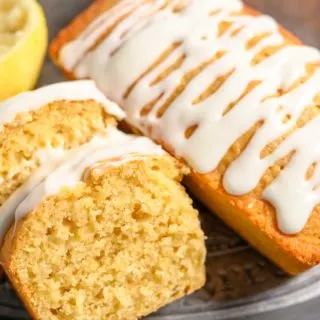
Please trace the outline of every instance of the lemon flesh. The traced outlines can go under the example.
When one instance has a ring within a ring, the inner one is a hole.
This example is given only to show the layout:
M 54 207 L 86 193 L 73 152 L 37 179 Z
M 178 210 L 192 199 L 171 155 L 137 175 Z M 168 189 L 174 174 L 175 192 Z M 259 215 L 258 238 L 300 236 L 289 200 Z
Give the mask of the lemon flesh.
M 48 35 L 45 17 L 42 9 L 36 0 L 0 0 L 0 101 L 26 90 L 32 89 L 35 85 L 40 74 L 47 47 Z

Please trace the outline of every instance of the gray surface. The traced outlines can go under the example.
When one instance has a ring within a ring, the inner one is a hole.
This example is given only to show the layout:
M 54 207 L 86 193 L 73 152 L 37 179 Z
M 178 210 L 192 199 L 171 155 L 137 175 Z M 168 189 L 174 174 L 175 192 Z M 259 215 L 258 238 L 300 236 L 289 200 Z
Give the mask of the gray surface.
M 230 263 L 241 269 L 235 272 L 243 272 L 245 277 L 249 275 L 251 280 L 247 282 L 248 290 L 241 290 L 237 287 L 246 286 L 240 281 L 243 281 L 243 275 L 233 278 L 232 293 L 237 292 L 233 298 L 243 295 L 262 292 L 250 299 L 235 300 L 243 302 L 228 302 L 221 303 L 223 311 L 223 319 L 233 319 L 229 316 L 236 310 L 246 307 L 245 304 L 252 304 L 253 299 L 261 302 L 250 310 L 257 312 L 267 307 L 269 303 L 275 307 L 300 300 L 304 300 L 311 291 L 302 290 L 301 296 L 296 297 L 292 300 L 286 296 L 275 297 L 279 291 L 274 291 L 263 294 L 268 282 L 277 288 L 290 288 L 287 278 L 278 273 L 277 269 L 254 252 L 226 228 L 222 226 L 220 222 L 213 221 L 219 225 L 220 230 L 205 230 L 214 245 L 220 244 L 223 248 L 232 244 L 237 252 L 224 260 L 219 256 L 220 269 L 214 267 L 215 257 L 210 268 L 213 284 L 217 284 L 217 274 L 221 273 L 221 269 L 227 268 Z M 320 35 L 319 29 L 320 23 L 317 18 L 310 18 L 317 9 L 320 17 L 320 0 L 248 0 L 247 2 L 264 12 L 271 13 L 289 28 L 310 44 L 319 45 Z M 89 4 L 91 0 L 42 0 L 47 15 L 51 38 L 79 12 Z M 243 320 L 320 320 L 320 300 L 314 300 L 303 304 L 277 311 L 239 318 Z M 204 301 L 208 300 L 208 295 L 213 294 L 212 289 L 207 286 L 200 295 L 195 296 L 189 300 L 181 302 L 164 310 L 162 314 L 170 314 L 171 310 L 187 309 L 192 304 L 205 310 L 207 306 Z M 64 80 L 61 74 L 51 63 L 47 58 L 39 85 L 41 85 Z M 228 300 L 229 294 L 225 288 L 221 288 L 219 294 L 214 293 L 220 300 Z M 14 317 L 11 308 L 2 308 L 0 312 L 0 320 L 5 316 Z M 15 309 L 15 319 L 25 317 L 25 313 L 21 310 Z M 206 320 L 215 319 L 212 315 L 208 314 L 197 318 Z M 256 266 L 250 267 L 255 263 L 264 266 L 257 271 Z M 219 302 L 209 299 L 210 302 L 217 308 Z M 10 295 L 4 300 L 15 301 L 9 290 Z M 177 319 L 193 319 L 185 314 Z M 274 292 L 275 300 L 271 301 Z M 228 306 L 232 307 L 228 314 Z M 290 2 L 290 7 L 284 9 Z M 0 301 L 3 301 L 0 291 Z M 161 319 L 155 315 L 154 319 Z M 20 303 L 14 302 L 18 307 Z M 235 304 L 240 306 L 235 309 Z M 208 240 L 207 245 L 212 244 Z M 251 279 L 253 274 L 255 279 Z M 210 238 L 212 232 L 214 235 Z M 177 317 L 168 317 L 172 319 Z

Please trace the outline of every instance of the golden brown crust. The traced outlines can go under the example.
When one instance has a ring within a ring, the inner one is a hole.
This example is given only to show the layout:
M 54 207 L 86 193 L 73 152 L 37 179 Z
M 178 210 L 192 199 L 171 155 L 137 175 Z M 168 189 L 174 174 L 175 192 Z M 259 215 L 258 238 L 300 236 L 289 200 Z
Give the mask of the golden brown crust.
M 72 80 L 76 78 L 73 73 L 69 72 L 63 68 L 59 61 L 59 52 L 64 45 L 69 42 L 76 38 L 87 26 L 91 22 L 99 15 L 103 12 L 108 10 L 118 3 L 118 0 L 111 0 L 107 1 L 101 0 L 97 0 L 73 20 L 66 28 L 61 30 L 54 40 L 51 43 L 49 49 L 49 53 L 55 63 L 61 68 L 63 73 L 67 78 Z
M 301 273 L 319 262 L 319 258 L 318 249 L 319 245 L 308 241 L 308 232 L 310 235 L 310 240 L 312 240 L 312 230 L 320 222 L 315 220 L 316 224 L 311 226 L 311 221 L 315 218 L 314 214 L 305 230 L 296 236 L 290 236 L 282 234 L 278 229 L 274 210 L 271 205 L 260 199 L 256 199 L 249 195 L 241 197 L 234 197 L 226 193 L 222 187 L 215 188 L 215 173 L 204 175 L 193 173 L 185 179 L 185 183 L 194 194 L 223 220 L 252 245 L 276 264 L 288 273 L 293 275 Z
M 14 251 L 16 247 L 17 241 L 18 241 L 16 237 L 14 237 L 14 233 L 19 233 L 19 229 L 21 228 L 23 219 L 16 224 L 17 225 L 12 225 L 6 234 L 1 248 L 0 255 L 0 261 L 2 262 L 2 266 L 11 283 L 19 297 L 23 303 L 27 311 L 31 317 L 35 320 L 41 320 L 34 312 L 30 302 L 28 299 L 28 295 L 24 292 L 25 290 L 12 268 L 11 263 L 12 262 L 11 258 L 14 254 Z
M 277 227 L 274 209 L 271 205 L 262 199 L 259 192 L 253 192 L 241 197 L 233 197 L 225 192 L 221 183 L 222 171 L 215 170 L 214 172 L 204 175 L 199 174 L 194 172 L 186 179 L 186 183 L 192 192 L 254 246 L 290 274 L 297 274 L 320 262 L 320 218 L 320 207 L 317 207 L 313 212 L 304 230 L 297 235 L 291 236 L 282 234 Z M 96 16 L 97 8 L 100 8 L 100 12 L 114 5 L 115 1 L 108 1 L 98 0 L 82 14 L 75 19 L 67 28 L 63 30 L 53 42 L 50 49 L 50 53 L 53 59 L 58 66 L 63 69 L 59 61 L 59 51 L 64 44 L 75 38 L 92 19 Z M 288 44 L 302 45 L 301 41 L 285 29 L 280 26 L 279 29 Z M 246 6 L 243 13 L 250 15 L 259 15 L 260 13 L 251 8 Z M 172 151 L 168 145 L 163 141 L 159 141 L 168 151 Z M 69 73 L 64 70 L 68 78 L 74 78 L 73 74 Z

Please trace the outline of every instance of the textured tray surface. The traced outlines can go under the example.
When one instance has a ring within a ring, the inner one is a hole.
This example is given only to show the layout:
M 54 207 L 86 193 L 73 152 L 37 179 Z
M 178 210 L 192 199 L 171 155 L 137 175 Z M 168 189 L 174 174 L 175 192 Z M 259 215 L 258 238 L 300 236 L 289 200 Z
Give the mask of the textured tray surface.
M 203 227 L 208 238 L 207 243 L 208 252 L 207 265 L 207 283 L 204 289 L 193 295 L 168 306 L 149 318 L 162 320 L 213 319 L 229 319 L 233 317 L 252 315 L 262 311 L 273 310 L 296 304 L 320 295 L 320 268 L 316 268 L 296 278 L 289 278 L 275 266 L 251 248 L 233 232 L 204 208 L 199 206 Z M 284 8 L 288 1 L 249 0 L 245 1 L 260 10 L 272 13 L 289 28 L 294 31 L 311 44 L 320 46 L 315 40 L 320 33 L 320 22 L 314 18 L 312 12 L 320 12 L 320 1 L 308 0 L 308 6 L 300 7 L 304 0 L 292 0 L 290 10 L 284 16 Z M 48 17 L 51 38 L 78 13 L 89 4 L 90 0 L 44 0 L 40 1 L 44 6 Z M 8 283 L 4 281 L 0 286 L 0 319 L 30 319 Z M 40 80 L 40 85 L 65 80 L 47 58 L 44 68 L 44 71 Z M 308 21 L 308 24 L 298 24 L 297 21 Z

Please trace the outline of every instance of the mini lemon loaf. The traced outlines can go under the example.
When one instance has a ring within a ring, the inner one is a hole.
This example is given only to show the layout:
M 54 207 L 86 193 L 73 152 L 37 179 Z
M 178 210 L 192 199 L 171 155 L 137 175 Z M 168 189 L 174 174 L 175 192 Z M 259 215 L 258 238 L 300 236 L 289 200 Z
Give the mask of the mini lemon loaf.
M 51 46 L 51 56 L 70 78 L 92 78 L 107 97 L 119 104 L 127 113 L 126 121 L 132 129 L 152 138 L 177 157 L 185 160 L 193 170 L 186 180 L 188 189 L 254 246 L 290 274 L 296 274 L 320 263 L 320 80 L 320 50 L 306 46 L 276 23 L 271 17 L 261 15 L 237 0 L 101 0 L 95 2 L 58 35 Z
M 1 259 L 5 270 L 33 318 L 47 320 L 96 320 L 111 319 L 133 320 L 148 314 L 173 301 L 202 287 L 205 280 L 204 262 L 205 258 L 204 236 L 201 230 L 197 211 L 193 209 L 191 200 L 180 183 L 185 168 L 146 138 L 130 136 L 109 127 L 107 136 L 96 136 L 86 144 L 65 153 L 63 160 L 43 178 L 34 174 L 0 209 L 0 219 L 5 216 L 12 221 L 14 217 L 16 222 L 5 235 L 6 230 L 0 222 L 0 237 L 5 239 L 1 251 Z M 52 167 L 49 162 L 44 167 Z
M 107 126 L 116 124 L 115 117 L 122 117 L 123 114 L 119 108 L 105 98 L 92 81 L 76 81 L 72 82 L 55 84 L 33 91 L 21 94 L 0 104 L 0 205 L 39 167 L 41 163 L 47 161 L 48 157 L 58 156 L 61 152 L 78 146 L 90 140 L 95 134 L 103 132 Z

